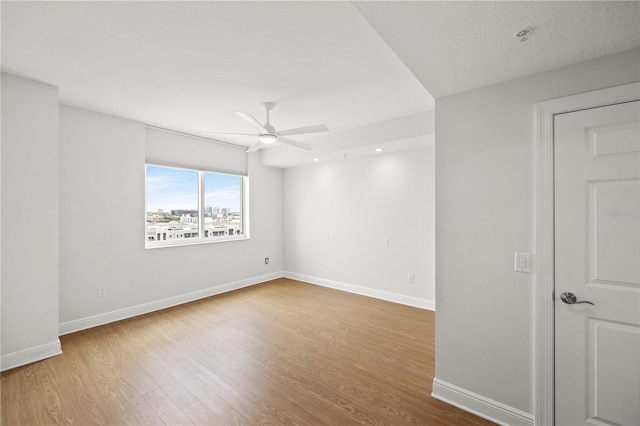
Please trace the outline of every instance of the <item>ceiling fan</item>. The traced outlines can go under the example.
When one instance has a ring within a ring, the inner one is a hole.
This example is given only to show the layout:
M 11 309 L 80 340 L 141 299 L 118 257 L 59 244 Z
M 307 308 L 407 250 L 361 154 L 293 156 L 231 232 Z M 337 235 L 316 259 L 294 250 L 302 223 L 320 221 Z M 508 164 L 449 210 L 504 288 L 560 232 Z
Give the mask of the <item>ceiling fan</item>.
M 236 114 L 251 124 L 258 130 L 259 134 L 231 133 L 209 132 L 204 132 L 201 134 L 212 135 L 231 135 L 256 136 L 257 140 L 246 152 L 256 151 L 264 145 L 268 145 L 279 142 L 307 150 L 311 150 L 313 145 L 303 142 L 287 138 L 286 136 L 290 136 L 302 134 L 321 132 L 325 132 L 329 130 L 326 125 L 322 124 L 278 131 L 272 126 L 269 120 L 269 111 L 274 108 L 275 104 L 271 102 L 264 102 L 262 105 L 266 112 L 266 121 L 263 125 L 251 114 L 243 112 L 236 112 Z

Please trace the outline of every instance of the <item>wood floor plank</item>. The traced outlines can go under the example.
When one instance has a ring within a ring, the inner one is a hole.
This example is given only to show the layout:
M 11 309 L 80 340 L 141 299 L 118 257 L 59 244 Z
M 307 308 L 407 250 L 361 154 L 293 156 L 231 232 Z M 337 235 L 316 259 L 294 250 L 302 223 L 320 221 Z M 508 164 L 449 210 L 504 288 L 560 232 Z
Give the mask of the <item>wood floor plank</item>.
M 6 426 L 62 424 L 89 425 L 186 425 L 190 424 L 207 425 L 457 425 L 482 426 L 494 424 L 430 397 L 434 368 L 434 313 L 428 311 L 285 279 L 273 281 L 61 337 L 63 355 L 1 373 L 1 424 Z

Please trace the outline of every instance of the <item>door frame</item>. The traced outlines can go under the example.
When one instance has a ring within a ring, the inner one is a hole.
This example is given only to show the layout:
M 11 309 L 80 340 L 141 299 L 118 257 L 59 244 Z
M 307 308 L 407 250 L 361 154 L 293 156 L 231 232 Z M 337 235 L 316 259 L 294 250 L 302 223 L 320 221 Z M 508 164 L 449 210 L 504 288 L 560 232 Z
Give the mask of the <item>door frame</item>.
M 534 302 L 534 325 L 535 329 L 534 342 L 535 359 L 534 382 L 534 405 L 535 425 L 554 425 L 554 305 L 553 301 L 554 285 L 554 171 L 553 153 L 554 143 L 554 115 L 632 101 L 640 100 L 640 82 L 638 82 L 542 102 L 534 104 L 534 260 L 533 264 Z

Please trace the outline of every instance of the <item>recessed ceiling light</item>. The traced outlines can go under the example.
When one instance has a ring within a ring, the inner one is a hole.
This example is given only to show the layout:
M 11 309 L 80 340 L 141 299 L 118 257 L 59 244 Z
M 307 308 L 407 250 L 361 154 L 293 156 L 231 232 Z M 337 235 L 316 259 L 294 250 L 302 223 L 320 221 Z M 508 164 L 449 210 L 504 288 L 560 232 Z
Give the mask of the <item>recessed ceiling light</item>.
M 383 148 L 376 148 L 375 151 L 378 152 L 382 152 L 383 150 Z
M 315 162 L 319 162 L 320 161 L 319 158 L 314 158 L 313 161 Z

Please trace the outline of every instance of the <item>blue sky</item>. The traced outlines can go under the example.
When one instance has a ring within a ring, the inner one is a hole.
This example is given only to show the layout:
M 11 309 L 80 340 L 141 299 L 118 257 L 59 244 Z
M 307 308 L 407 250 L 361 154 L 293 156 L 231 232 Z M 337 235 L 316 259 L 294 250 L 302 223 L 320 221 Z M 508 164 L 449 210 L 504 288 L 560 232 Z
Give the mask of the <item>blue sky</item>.
M 146 165 L 146 211 L 156 211 L 160 208 L 166 211 L 181 209 L 197 209 L 198 177 L 198 172 L 193 170 Z M 240 192 L 241 178 L 237 176 L 212 173 L 205 173 L 205 206 L 210 205 L 214 207 L 229 208 L 233 211 L 240 211 Z

